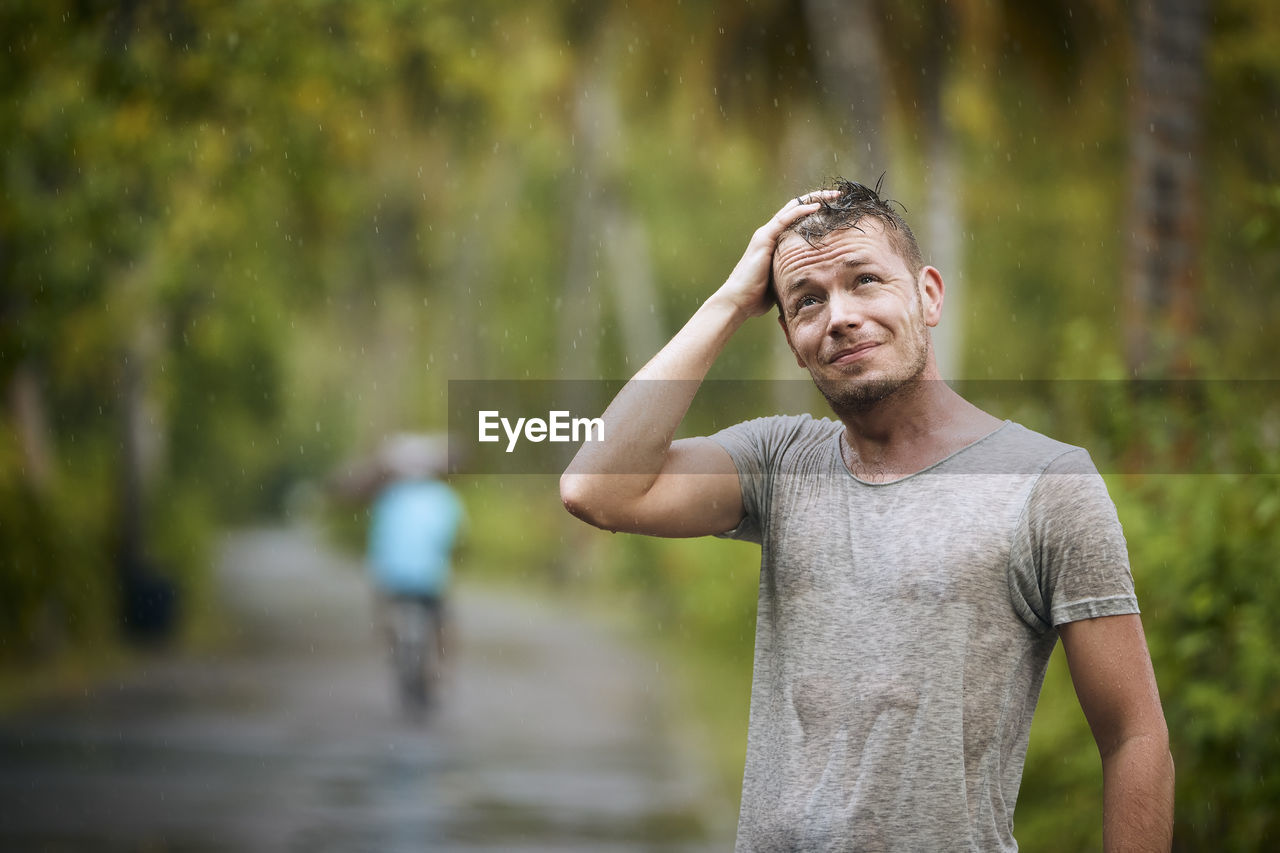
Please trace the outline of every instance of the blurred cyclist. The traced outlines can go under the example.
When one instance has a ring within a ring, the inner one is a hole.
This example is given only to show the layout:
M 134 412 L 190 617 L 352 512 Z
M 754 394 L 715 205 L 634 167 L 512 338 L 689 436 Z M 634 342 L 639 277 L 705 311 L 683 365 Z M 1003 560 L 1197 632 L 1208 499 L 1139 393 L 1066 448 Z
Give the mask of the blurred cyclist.
M 444 440 L 420 435 L 396 435 L 385 441 L 379 454 L 380 487 L 372 505 L 367 557 L 371 577 L 377 594 L 407 712 L 422 712 L 432 700 L 432 694 L 447 645 L 445 599 L 451 572 L 451 557 L 464 515 L 462 506 L 452 489 L 438 478 L 448 467 Z

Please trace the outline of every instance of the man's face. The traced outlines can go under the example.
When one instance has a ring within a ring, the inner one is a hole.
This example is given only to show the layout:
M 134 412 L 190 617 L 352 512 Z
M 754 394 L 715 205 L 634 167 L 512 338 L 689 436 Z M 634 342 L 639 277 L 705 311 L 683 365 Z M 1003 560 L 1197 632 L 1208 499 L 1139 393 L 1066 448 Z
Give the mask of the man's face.
M 865 219 L 857 227 L 833 232 L 815 247 L 793 232 L 782 237 L 775 252 L 773 271 L 782 314 L 779 320 L 799 365 L 806 368 L 837 414 L 863 411 L 916 379 L 932 377 L 936 372 L 927 328 L 939 322 L 942 298 L 942 278 L 932 266 L 913 275 L 878 221 Z

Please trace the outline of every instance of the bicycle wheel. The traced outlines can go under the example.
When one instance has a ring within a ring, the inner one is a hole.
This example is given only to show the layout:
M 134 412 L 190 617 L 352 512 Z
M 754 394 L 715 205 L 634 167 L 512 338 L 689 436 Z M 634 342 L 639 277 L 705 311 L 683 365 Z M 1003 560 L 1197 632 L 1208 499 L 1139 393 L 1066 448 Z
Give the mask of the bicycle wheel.
M 405 713 L 414 718 L 420 717 L 427 709 L 430 698 L 429 673 L 431 650 L 435 645 L 434 628 L 429 612 L 423 603 L 409 599 L 399 599 L 391 604 L 392 656 L 400 703 Z

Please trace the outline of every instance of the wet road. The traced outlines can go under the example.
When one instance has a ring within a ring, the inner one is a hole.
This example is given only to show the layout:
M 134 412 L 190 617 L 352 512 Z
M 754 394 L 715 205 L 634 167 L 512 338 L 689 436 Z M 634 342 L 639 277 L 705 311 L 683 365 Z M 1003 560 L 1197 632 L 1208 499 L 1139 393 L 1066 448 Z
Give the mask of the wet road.
M 266 530 L 238 534 L 227 540 L 218 575 L 222 593 L 237 616 L 237 652 L 199 661 L 158 659 L 86 696 L 0 721 L 0 850 L 180 851 L 277 850 L 320 851 L 699 851 L 731 848 L 732 828 L 713 794 L 694 739 L 671 699 L 656 661 L 558 605 L 474 590 L 460 593 L 453 609 L 459 639 L 444 706 L 427 726 L 412 726 L 397 715 L 384 662 L 372 631 L 369 596 L 359 572 L 297 531 Z

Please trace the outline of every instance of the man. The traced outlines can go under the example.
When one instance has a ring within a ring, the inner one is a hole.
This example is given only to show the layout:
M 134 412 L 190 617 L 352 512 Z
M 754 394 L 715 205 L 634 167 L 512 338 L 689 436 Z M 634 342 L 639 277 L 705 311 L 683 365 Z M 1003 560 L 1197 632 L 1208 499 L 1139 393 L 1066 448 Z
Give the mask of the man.
M 1050 652 L 1061 635 L 1078 695 L 1103 759 L 1104 837 L 1107 850 L 1167 850 L 1171 844 L 1173 770 L 1165 724 L 1132 589 L 1125 545 L 1113 507 L 1087 453 L 990 416 L 940 382 L 928 329 L 940 321 L 945 287 L 940 271 L 924 264 L 910 228 L 874 189 L 840 180 L 835 187 L 791 201 L 757 231 L 728 280 L 617 396 L 605 414 L 607 442 L 585 444 L 561 479 L 561 495 L 570 512 L 602 528 L 666 536 L 726 535 L 762 543 L 762 558 L 751 714 L 737 846 L 738 850 L 1017 850 L 1011 826 L 1032 715 Z M 738 326 L 776 305 L 787 344 L 829 402 L 839 421 L 779 416 L 741 423 L 710 437 L 671 441 L 700 381 Z

